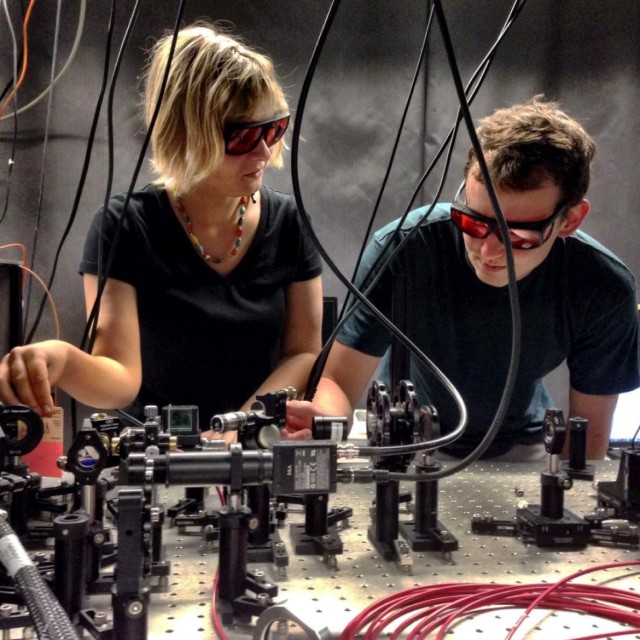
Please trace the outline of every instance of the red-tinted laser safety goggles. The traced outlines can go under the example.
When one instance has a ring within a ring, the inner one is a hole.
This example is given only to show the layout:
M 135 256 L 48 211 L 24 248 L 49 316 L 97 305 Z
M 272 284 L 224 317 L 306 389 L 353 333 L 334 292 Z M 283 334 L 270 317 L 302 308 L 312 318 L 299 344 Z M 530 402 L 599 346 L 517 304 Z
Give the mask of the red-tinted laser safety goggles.
M 534 249 L 539 247 L 547 241 L 551 235 L 555 221 L 568 207 L 568 203 L 561 202 L 550 216 L 542 220 L 531 222 L 507 222 L 511 244 L 513 249 Z M 451 206 L 451 218 L 455 225 L 464 233 L 476 239 L 483 239 L 494 233 L 501 242 L 503 242 L 497 219 L 485 216 L 469 208 L 459 200 L 455 200 Z
M 224 128 L 225 153 L 229 155 L 243 155 L 255 150 L 263 139 L 269 148 L 275 145 L 283 136 L 290 122 L 290 114 L 280 115 L 274 119 L 258 122 L 246 122 L 228 123 Z

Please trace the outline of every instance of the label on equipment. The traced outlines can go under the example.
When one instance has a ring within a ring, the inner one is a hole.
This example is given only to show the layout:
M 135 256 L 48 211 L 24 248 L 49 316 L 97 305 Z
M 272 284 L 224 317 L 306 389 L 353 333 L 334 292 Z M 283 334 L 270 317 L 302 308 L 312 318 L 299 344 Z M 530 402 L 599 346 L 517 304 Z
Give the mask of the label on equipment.
M 330 451 L 326 448 L 320 448 L 311 447 L 297 449 L 295 453 L 294 466 L 294 483 L 297 488 L 302 491 L 313 491 L 324 492 L 328 491 L 331 484 L 330 479 Z

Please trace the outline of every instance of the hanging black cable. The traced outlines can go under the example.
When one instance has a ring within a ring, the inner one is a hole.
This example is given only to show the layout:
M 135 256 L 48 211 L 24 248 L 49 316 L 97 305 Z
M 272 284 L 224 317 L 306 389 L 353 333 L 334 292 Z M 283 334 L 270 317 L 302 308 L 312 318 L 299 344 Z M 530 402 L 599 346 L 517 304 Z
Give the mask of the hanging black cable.
M 454 142 L 459 124 L 462 118 L 461 112 L 459 109 L 456 120 L 431 163 L 419 180 L 401 217 L 394 232 L 390 236 L 377 257 L 368 274 L 361 281 L 368 283 L 365 296 L 373 287 L 390 262 L 401 249 L 404 243 L 409 240 L 420 225 L 416 225 L 402 242 L 385 261 L 380 267 L 380 264 L 389 248 L 395 243 L 405 219 L 412 209 L 413 203 L 424 182 L 431 173 L 445 149 L 449 149 L 441 182 L 433 199 L 433 203 L 437 202 L 444 184 Z M 497 39 L 473 74 L 468 84 L 465 93 L 470 94 L 469 105 L 477 94 L 495 56 L 499 45 L 519 14 L 526 0 L 516 0 L 503 26 Z M 306 387 L 305 400 L 312 400 L 314 396 L 332 345 L 340 330 L 357 307 L 357 303 L 349 308 L 345 316 L 346 302 L 342 310 L 340 319 L 333 331 L 326 341 L 312 368 Z M 433 204 L 423 216 L 423 220 L 427 219 L 433 208 Z M 375 272 L 379 273 L 372 281 L 370 277 Z M 347 292 L 346 300 L 348 300 L 351 286 Z
M 363 240 L 352 274 L 351 282 L 355 280 L 364 252 L 371 234 L 384 193 L 386 188 L 397 151 L 406 119 L 418 80 L 421 68 L 425 59 L 429 37 L 433 20 L 433 8 L 429 13 L 426 29 L 419 55 L 407 96 L 405 101 L 405 105 L 399 121 L 396 134 L 383 179 L 364 235 Z M 348 291 L 340 313 L 340 319 L 348 306 L 349 294 Z
M 115 0 L 111 4 L 107 35 L 104 66 L 101 85 L 95 108 L 79 182 L 75 195 L 71 212 L 56 251 L 52 268 L 47 285 L 48 290 L 52 288 L 62 250 L 77 216 L 79 206 L 84 190 L 92 155 L 96 133 L 108 80 L 115 15 Z M 44 295 L 43 297 L 30 332 L 26 339 L 27 344 L 31 342 L 43 314 L 46 299 Z
M 93 338 L 89 339 L 90 333 L 95 337 L 101 297 L 104 291 L 115 255 L 115 250 L 126 216 L 130 199 L 143 163 L 159 111 L 169 75 L 170 67 L 174 52 L 178 33 L 180 28 L 186 0 L 181 0 L 176 19 L 171 46 L 169 51 L 167 65 L 159 92 L 158 100 L 151 118 L 149 124 L 123 205 L 122 212 L 114 233 L 111 249 L 104 266 L 104 272 L 101 274 L 97 292 L 96 300 L 90 313 L 82 343 L 85 347 L 88 340 L 90 349 Z M 105 195 L 103 211 L 107 210 L 110 197 L 110 187 Z
M 520 312 L 512 249 L 508 241 L 505 245 L 509 278 L 509 290 L 512 318 L 512 354 L 502 397 L 493 421 L 484 437 L 473 452 L 458 462 L 439 471 L 422 474 L 390 473 L 388 478 L 418 481 L 436 480 L 458 472 L 479 458 L 490 445 L 502 423 L 512 393 L 518 366 L 520 351 Z M 508 237 L 508 229 L 494 190 L 481 146 L 477 137 L 462 84 L 445 17 L 438 0 L 436 0 L 435 8 L 461 109 L 481 171 L 500 226 L 503 237 Z M 441 446 L 442 437 L 429 442 L 392 447 L 363 447 L 359 449 L 360 455 L 398 455 Z
M 140 10 L 141 0 L 136 0 L 121 42 L 110 81 L 107 103 L 107 183 L 103 200 L 103 210 L 106 210 L 111 195 L 114 167 L 114 138 L 113 107 L 115 90 L 124 54 Z M 98 264 L 99 279 L 98 292 L 94 304 L 89 314 L 83 335 L 80 344 L 80 348 L 90 352 L 92 348 L 92 344 L 95 333 L 95 325 L 99 312 L 102 291 L 106 283 L 106 277 L 102 270 L 102 244 L 99 245 Z
M 129 202 L 145 157 L 164 93 L 177 38 L 180 27 L 185 6 L 185 0 L 181 0 L 178 10 L 174 28 L 172 44 L 169 53 L 167 65 L 159 93 L 159 97 L 140 151 L 123 206 L 123 211 L 115 231 L 110 252 L 102 269 L 101 256 L 99 260 L 99 278 L 96 299 L 88 317 L 80 347 L 90 352 L 97 328 L 101 298 L 103 294 L 115 253 L 115 249 L 125 220 Z M 103 212 L 107 209 L 111 191 L 111 179 L 113 171 L 112 152 L 112 138 L 113 124 L 111 115 L 113 110 L 110 106 L 109 113 L 110 147 L 109 178 L 103 205 Z M 122 56 L 124 45 L 128 39 L 139 10 L 139 3 L 136 3 L 118 58 L 117 69 Z M 111 95 L 113 97 L 113 87 L 116 74 L 114 70 Z
M 462 116 L 459 109 L 455 122 L 436 153 L 431 163 L 419 180 L 403 213 L 399 220 L 396 228 L 378 255 L 368 274 L 362 278 L 363 282 L 370 282 L 370 275 L 377 271 L 382 273 L 399 250 L 399 247 L 394 250 L 394 254 L 388 258 L 380 268 L 379 265 L 388 249 L 392 246 L 398 236 L 403 223 L 410 212 L 414 201 L 425 180 L 428 178 L 446 148 L 451 153 L 452 148 Z M 495 56 L 498 46 L 525 4 L 526 0 L 517 0 L 508 17 L 496 41 L 470 79 L 466 91 L 469 95 L 469 105 L 477 94 Z M 312 368 L 307 385 L 305 399 L 312 400 L 332 345 L 340 330 L 348 318 L 344 316 L 346 306 L 346 300 L 338 324 L 326 341 Z M 432 200 L 437 203 L 446 174 L 445 171 L 441 184 Z M 430 215 L 432 207 L 423 216 L 424 221 Z M 356 309 L 352 307 L 347 313 L 351 314 Z M 349 290 L 345 299 L 348 300 Z M 414 233 L 413 229 L 410 234 Z
M 7 169 L 6 178 L 0 179 L 0 184 L 5 181 L 7 186 L 5 193 L 4 203 L 0 215 L 0 225 L 4 220 L 7 213 L 10 199 L 11 187 L 11 178 L 14 166 L 14 161 L 17 144 L 18 132 L 17 101 L 17 92 L 14 92 L 13 98 L 14 106 L 13 128 L 11 136 L 11 150 L 9 159 L 7 163 Z M 6 96 L 18 80 L 18 70 L 22 65 L 24 54 L 23 48 L 21 46 L 19 58 L 17 54 L 18 47 L 16 42 L 15 33 L 11 23 L 11 17 L 8 11 L 8 6 L 4 4 L 6 18 L 12 41 L 13 53 L 13 66 L 12 77 L 9 81 L 0 95 L 0 105 Z M 21 19 L 24 20 L 24 11 Z
M 31 269 L 35 271 L 35 266 L 38 244 L 38 237 L 39 223 L 41 218 L 44 198 L 45 164 L 48 146 L 49 133 L 53 99 L 53 90 L 48 95 L 44 132 L 45 132 L 42 149 L 42 160 L 40 176 L 40 180 L 38 188 L 38 200 L 32 248 L 30 259 L 30 263 Z M 61 0 L 59 0 L 57 5 L 55 25 L 51 69 L 51 81 L 52 85 L 55 76 L 58 46 L 60 30 Z M 24 318 L 23 335 L 27 334 L 26 330 L 31 300 L 32 285 L 33 279 L 28 280 L 27 292 L 24 298 Z
M 311 236 L 315 236 L 301 198 L 297 173 L 297 147 L 299 135 L 300 124 L 310 81 L 319 57 L 319 53 L 326 38 L 325 32 L 327 25 L 325 24 L 313 54 L 302 91 L 294 124 L 294 134 L 292 148 L 293 181 L 294 193 L 301 214 Z M 434 479 L 451 475 L 481 456 L 492 441 L 502 422 L 503 407 L 508 406 L 512 390 L 512 377 L 508 375 L 504 393 L 493 423 L 484 439 L 473 453 L 459 464 L 434 474 L 426 474 L 419 479 Z M 477 152 L 479 145 L 460 78 L 444 15 L 440 6 L 435 5 L 450 65 L 454 77 L 463 115 L 471 137 L 475 142 L 475 148 L 481 164 L 485 161 L 481 152 Z M 511 270 L 508 269 L 512 286 L 516 293 L 516 310 L 513 311 L 513 300 L 511 300 L 514 319 L 514 345 L 510 367 L 510 372 L 517 370 L 517 361 L 519 357 L 518 337 L 519 329 L 519 306 L 517 300 L 517 288 L 513 266 L 513 255 L 509 256 L 510 246 L 507 250 L 507 266 L 511 261 Z M 345 283 L 345 276 L 335 269 L 334 270 L 339 278 L 356 297 L 360 302 L 365 304 L 381 323 L 393 333 L 406 346 L 412 342 L 397 331 L 395 327 L 391 326 L 377 309 L 371 305 L 361 293 L 353 288 L 352 283 Z M 461 422 L 453 432 L 460 432 L 461 425 L 466 422 L 466 410 L 461 398 L 459 404 L 461 416 Z M 509 26 L 519 13 L 524 3 L 516 3 L 510 14 L 508 21 Z M 320 253 L 327 263 L 333 268 L 333 264 L 322 247 L 319 246 Z M 430 447 L 443 445 L 447 437 L 441 438 L 429 443 Z M 414 354 L 429 361 L 415 346 Z M 335 5 L 330 8 L 329 16 L 332 21 Z M 452 387 L 452 395 L 455 399 L 460 394 Z M 433 370 L 437 378 L 440 373 L 434 365 Z M 412 449 L 421 445 L 409 445 L 405 448 Z M 380 448 L 376 448 L 375 453 L 380 454 Z M 488 170 L 485 163 L 484 170 L 488 175 Z M 452 386 L 441 380 L 446 387 Z M 501 38 L 506 31 L 501 31 Z M 403 245 L 402 241 L 396 251 Z M 506 226 L 503 216 L 502 222 Z
M 312 55 L 308 70 L 303 83 L 294 122 L 294 128 L 292 144 L 292 180 L 294 194 L 302 221 L 307 231 L 317 247 L 320 254 L 345 286 L 352 291 L 353 295 L 364 304 L 389 331 L 395 335 L 402 344 L 420 357 L 422 361 L 427 363 L 436 377 L 449 392 L 454 399 L 459 410 L 461 418 L 459 427 L 446 437 L 452 438 L 457 437 L 461 434 L 461 428 L 466 422 L 466 408 L 459 393 L 446 377 L 431 360 L 373 305 L 365 297 L 341 272 L 333 262 L 315 234 L 308 214 L 305 209 L 301 194 L 297 163 L 300 132 L 302 117 L 312 78 L 320 56 L 321 51 L 338 7 L 339 2 L 335 1 L 331 6 Z
M 509 240 L 504 241 L 508 275 L 508 289 L 511 308 L 512 330 L 512 346 L 511 357 L 502 397 L 494 418 L 485 435 L 473 452 L 458 462 L 439 471 L 423 474 L 389 474 L 390 478 L 419 481 L 440 479 L 458 472 L 476 460 L 487 450 L 501 425 L 510 401 L 518 369 L 521 343 L 521 319 L 517 285 L 512 248 Z M 434 5 L 451 71 L 463 116 L 478 162 L 491 203 L 494 209 L 502 237 L 509 238 L 508 227 L 498 201 L 484 157 L 483 151 L 477 136 L 463 89 L 447 24 L 440 0 L 434 0 Z M 363 449 L 363 455 L 367 454 Z

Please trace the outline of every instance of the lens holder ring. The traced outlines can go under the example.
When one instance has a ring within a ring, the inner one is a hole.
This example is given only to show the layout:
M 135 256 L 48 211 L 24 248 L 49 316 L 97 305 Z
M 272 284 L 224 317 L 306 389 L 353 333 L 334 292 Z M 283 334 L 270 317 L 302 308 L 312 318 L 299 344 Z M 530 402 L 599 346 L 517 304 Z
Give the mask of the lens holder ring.
M 18 404 L 0 406 L 0 427 L 4 435 L 4 447 L 6 455 L 26 455 L 35 449 L 41 441 L 44 434 L 44 422 L 42 418 L 35 410 L 25 405 Z

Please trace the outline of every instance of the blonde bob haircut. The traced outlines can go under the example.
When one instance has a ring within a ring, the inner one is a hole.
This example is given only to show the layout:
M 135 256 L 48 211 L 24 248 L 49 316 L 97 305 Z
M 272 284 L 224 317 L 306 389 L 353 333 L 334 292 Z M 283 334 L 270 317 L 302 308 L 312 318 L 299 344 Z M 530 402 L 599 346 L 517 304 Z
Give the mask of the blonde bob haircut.
M 211 25 L 197 24 L 182 30 L 178 33 L 165 89 L 151 136 L 152 154 L 151 165 L 159 177 L 157 182 L 169 182 L 178 191 L 185 192 L 206 178 L 222 163 L 225 153 L 223 130 L 226 123 L 250 120 L 258 109 L 272 109 L 274 113 L 289 112 L 287 101 L 271 60 Z M 144 97 L 145 121 L 148 128 L 156 109 L 172 45 L 173 35 L 166 35 L 152 48 L 144 79 Z M 281 168 L 284 140 L 280 140 L 272 149 L 269 164 Z

